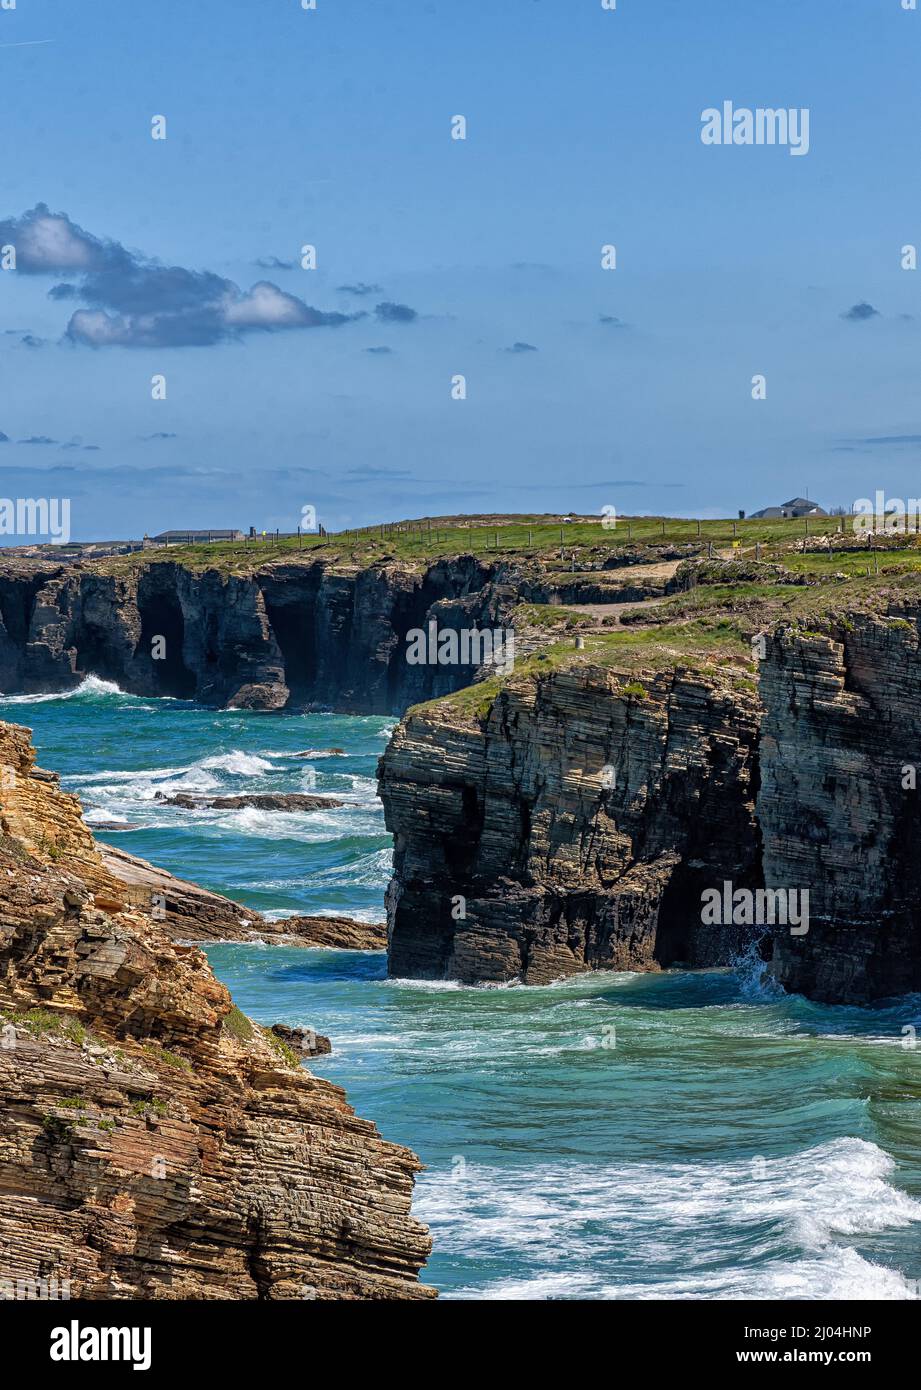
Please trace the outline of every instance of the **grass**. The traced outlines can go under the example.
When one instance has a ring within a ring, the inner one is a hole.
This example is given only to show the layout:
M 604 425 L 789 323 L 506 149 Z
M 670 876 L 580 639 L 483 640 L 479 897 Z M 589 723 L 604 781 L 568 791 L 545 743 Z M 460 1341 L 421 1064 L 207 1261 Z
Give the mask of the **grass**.
M 267 1041 L 281 1058 L 291 1067 L 299 1068 L 302 1060 L 291 1046 L 271 1031 L 271 1027 L 263 1026 L 262 1031 Z
M 237 1006 L 233 1005 L 230 1011 L 223 1020 L 222 1027 L 238 1041 L 247 1042 L 251 1040 L 254 1034 L 254 1026 L 250 1020 Z
M 39 1008 L 33 1008 L 22 1012 L 0 1011 L 0 1018 L 38 1038 L 54 1035 L 65 1038 L 81 1046 L 92 1036 L 78 1019 Z
M 192 1069 L 191 1064 L 188 1060 L 176 1054 L 161 1046 L 147 1043 L 143 1045 L 144 1052 L 174 1068 L 188 1071 Z
M 523 659 L 516 660 L 513 673 L 494 676 L 453 693 L 412 707 L 414 713 L 442 708 L 484 725 L 499 694 L 505 686 L 577 666 L 605 666 L 629 676 L 638 670 L 664 670 L 679 665 L 691 669 L 732 668 L 734 662 L 744 662 L 747 669 L 752 662 L 750 639 L 740 625 L 727 616 L 714 616 L 696 621 L 586 633 L 584 649 L 575 649 L 571 642 L 554 643 Z M 627 682 L 622 692 L 643 699 L 649 694 L 642 682 Z
M 480 516 L 463 518 L 425 518 L 363 528 L 324 537 L 312 535 L 241 542 L 219 542 L 146 551 L 92 562 L 95 571 L 119 575 L 152 563 L 178 563 L 194 571 L 213 570 L 229 575 L 243 575 L 275 561 L 310 563 L 318 561 L 366 566 L 386 560 L 427 561 L 442 556 L 470 553 L 490 559 L 560 556 L 558 551 L 589 548 L 609 554 L 629 549 L 633 544 L 706 546 L 709 541 L 719 549 L 729 549 L 737 539 L 744 554 L 757 545 L 786 547 L 807 536 L 839 534 L 841 518 L 809 518 L 807 529 L 804 519 L 775 521 L 718 519 L 697 521 L 683 518 L 621 517 L 614 530 L 603 527 L 600 519 L 579 518 L 566 524 L 547 516 Z
M 130 1109 L 133 1114 L 146 1117 L 151 1110 L 161 1119 L 167 1114 L 168 1107 L 167 1102 L 155 1097 L 151 1096 L 146 1098 L 142 1098 L 132 1103 Z

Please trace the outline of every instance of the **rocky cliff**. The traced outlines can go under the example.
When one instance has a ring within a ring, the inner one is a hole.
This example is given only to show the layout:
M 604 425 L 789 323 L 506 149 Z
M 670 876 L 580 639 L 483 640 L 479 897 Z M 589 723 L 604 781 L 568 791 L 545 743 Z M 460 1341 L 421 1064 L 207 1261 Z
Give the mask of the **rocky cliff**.
M 130 693 L 191 698 L 208 705 L 273 710 L 319 705 L 359 713 L 402 713 L 408 705 L 461 689 L 485 673 L 479 660 L 414 664 L 407 660 L 407 633 L 435 624 L 439 632 L 502 628 L 513 622 L 512 609 L 520 602 L 557 603 L 627 602 L 662 595 L 667 588 L 661 566 L 637 561 L 666 558 L 670 572 L 691 547 L 619 547 L 570 559 L 570 571 L 559 571 L 553 557 L 464 553 L 434 558 L 387 555 L 359 560 L 347 551 L 289 552 L 273 559 L 235 553 L 181 560 L 161 551 L 113 560 L 61 564 L 13 555 L 0 560 L 0 690 L 7 694 L 67 690 L 89 675 L 111 680 Z
M 699 966 L 726 964 L 741 950 L 756 949 L 784 987 L 827 1002 L 859 1002 L 921 988 L 921 828 L 915 763 L 921 722 L 918 586 L 914 578 L 840 612 L 826 596 L 791 594 L 782 601 L 797 616 L 780 621 L 762 602 L 733 650 L 717 648 L 691 671 L 685 665 L 680 628 L 664 629 L 636 661 L 617 667 L 631 650 L 612 641 L 601 662 L 589 652 L 528 662 L 513 678 L 408 711 L 380 763 L 380 790 L 395 841 L 395 872 L 388 894 L 389 961 L 392 974 L 538 983 L 590 967 L 648 969 L 680 961 Z M 702 911 L 703 893 L 736 889 L 808 895 L 808 922 L 796 930 L 779 915 L 709 922 Z M 746 639 L 763 632 L 760 661 Z
M 68 1287 L 71 1297 L 198 1299 L 419 1299 L 433 1294 L 417 1280 L 430 1246 L 426 1230 L 409 1215 L 414 1174 L 420 1166 L 412 1152 L 381 1139 L 373 1125 L 355 1115 L 340 1089 L 309 1074 L 280 1039 L 239 1013 L 196 946 L 175 944 L 135 884 L 134 896 L 104 862 L 82 820 L 78 800 L 60 790 L 53 775 L 36 770 L 28 730 L 0 723 L 0 1286 Z
M 409 703 L 460 688 L 475 678 L 477 665 L 409 664 L 405 634 L 434 620 L 440 628 L 495 626 L 517 597 L 507 564 L 464 555 L 432 562 L 382 561 L 364 566 L 333 558 L 276 561 L 233 569 L 190 567 L 161 556 L 118 564 L 57 565 L 14 558 L 0 563 L 0 687 L 5 693 L 66 690 L 90 674 L 115 682 L 127 692 L 189 698 L 210 705 L 271 710 L 315 704 L 363 713 L 400 713 Z
M 681 667 L 631 676 L 587 663 L 509 681 L 479 710 L 469 701 L 448 701 L 410 712 L 399 726 L 380 765 L 380 788 L 395 843 L 394 877 L 388 896 L 390 972 L 395 975 L 538 983 L 589 968 L 643 969 L 681 960 L 693 965 L 726 963 L 743 942 L 744 931 L 706 929 L 687 909 L 708 885 L 729 876 L 739 886 L 759 883 L 760 841 L 754 811 L 759 705 L 746 672 L 737 668 L 705 673 Z
M 822 623 L 823 632 L 797 624 L 780 624 L 771 639 L 760 682 L 766 709 L 760 740 L 761 780 L 758 809 L 764 844 L 764 874 L 767 881 L 804 887 L 810 892 L 810 924 L 806 935 L 777 932 L 774 949 L 774 973 L 784 987 L 827 1002 L 854 1002 L 921 989 L 921 827 L 917 783 L 921 726 L 921 661 L 919 657 L 919 603 L 902 600 L 889 606 L 889 613 L 850 612 Z

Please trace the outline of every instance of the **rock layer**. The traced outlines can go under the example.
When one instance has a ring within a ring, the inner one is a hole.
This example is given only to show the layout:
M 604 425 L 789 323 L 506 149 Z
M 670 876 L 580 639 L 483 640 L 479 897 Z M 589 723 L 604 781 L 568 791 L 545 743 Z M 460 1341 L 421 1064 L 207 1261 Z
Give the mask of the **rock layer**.
M 829 1002 L 854 1002 L 921 989 L 921 833 L 916 772 L 921 711 L 918 610 L 905 607 L 886 617 L 854 612 L 822 633 L 784 625 L 775 632 L 761 678 L 766 707 L 761 743 L 762 784 L 757 807 L 764 834 L 764 872 L 767 880 L 810 890 L 810 922 L 806 935 L 776 934 L 773 969 L 783 987 Z
M 580 667 L 505 684 L 483 720 L 448 703 L 410 712 L 397 729 L 380 765 L 380 789 L 395 842 L 394 878 L 388 894 L 389 966 L 392 975 L 538 983 L 589 968 L 648 969 L 681 960 L 693 965 L 727 963 L 745 933 L 700 925 L 700 889 L 727 876 L 739 884 L 757 884 L 760 869 L 753 772 L 759 710 L 757 697 L 724 673 L 706 675 L 678 669 L 632 683 L 603 668 Z
M 81 818 L 79 803 L 36 769 L 27 729 L 0 724 L 0 1175 L 0 1281 L 57 1280 L 73 1297 L 199 1299 L 419 1299 L 433 1294 L 417 1280 L 430 1245 L 425 1229 L 409 1215 L 413 1178 L 420 1165 L 411 1152 L 381 1139 L 373 1125 L 355 1115 L 340 1089 L 298 1067 L 284 1041 L 240 1014 L 196 947 L 173 944 L 161 922 L 135 902 L 104 861 Z
M 921 831 L 915 758 L 921 717 L 918 599 L 908 597 L 888 603 L 888 614 L 864 610 L 778 625 L 746 672 L 716 668 L 690 675 L 676 661 L 671 670 L 623 675 L 581 664 L 542 675 L 538 665 L 479 703 L 457 698 L 410 710 L 397 729 L 379 767 L 380 788 L 395 841 L 395 872 L 388 893 L 389 969 L 395 975 L 538 983 L 589 968 L 651 969 L 679 961 L 698 966 L 722 965 L 755 947 L 783 987 L 826 1002 L 862 1002 L 921 989 Z M 707 925 L 702 912 L 702 893 L 765 888 L 808 897 L 807 929 L 794 931 L 781 917 Z

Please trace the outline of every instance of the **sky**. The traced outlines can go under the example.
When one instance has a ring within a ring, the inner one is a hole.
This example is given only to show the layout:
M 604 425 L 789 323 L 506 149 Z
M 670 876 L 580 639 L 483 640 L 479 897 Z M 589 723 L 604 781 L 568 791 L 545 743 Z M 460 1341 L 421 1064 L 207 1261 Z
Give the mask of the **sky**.
M 896 0 L 774 0 L 768 5 L 716 0 L 522 0 L 315 0 L 155 0 L 0 0 L 0 248 L 14 246 L 17 264 L 0 272 L 0 498 L 69 497 L 75 539 L 135 538 L 169 528 L 296 528 L 306 506 L 330 529 L 453 512 L 601 512 L 729 517 L 805 493 L 828 508 L 876 493 L 918 497 L 921 484 L 921 309 L 918 271 L 903 269 L 903 247 L 921 243 L 921 15 Z M 808 154 L 783 145 L 702 143 L 703 111 L 735 107 L 809 110 Z M 602 247 L 616 247 L 616 269 L 602 268 Z M 306 245 L 316 247 L 316 267 L 301 266 Z M 165 139 L 152 139 L 155 117 L 165 117 Z

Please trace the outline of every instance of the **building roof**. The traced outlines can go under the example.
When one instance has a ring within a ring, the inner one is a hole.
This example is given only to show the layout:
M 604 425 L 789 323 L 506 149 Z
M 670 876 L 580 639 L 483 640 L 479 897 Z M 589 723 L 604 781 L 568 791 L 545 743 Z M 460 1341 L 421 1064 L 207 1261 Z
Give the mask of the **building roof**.
M 237 529 L 207 529 L 203 530 L 168 530 L 151 538 L 155 541 L 166 541 L 198 539 L 202 540 L 213 539 L 234 539 L 239 537 L 243 534 Z
M 779 505 L 764 508 L 751 514 L 751 519 L 779 519 L 785 517 L 799 517 L 811 515 L 823 516 L 828 514 L 820 505 L 809 499 L 801 497 L 795 497 Z

